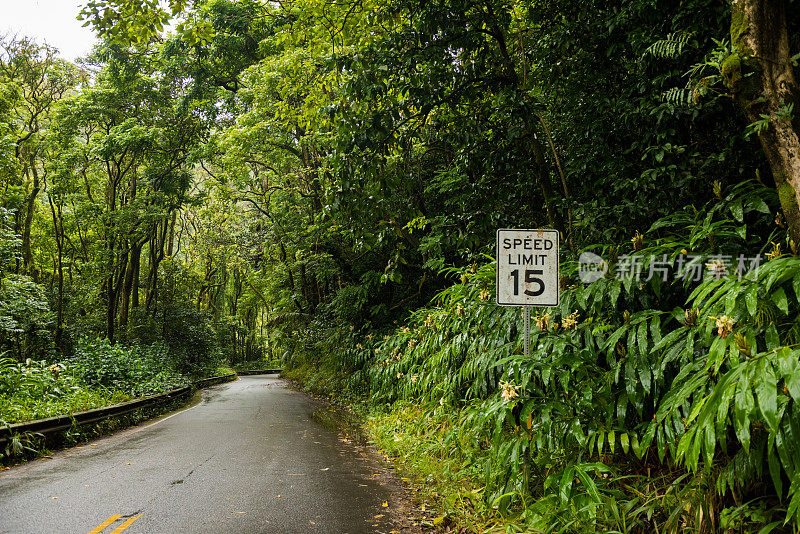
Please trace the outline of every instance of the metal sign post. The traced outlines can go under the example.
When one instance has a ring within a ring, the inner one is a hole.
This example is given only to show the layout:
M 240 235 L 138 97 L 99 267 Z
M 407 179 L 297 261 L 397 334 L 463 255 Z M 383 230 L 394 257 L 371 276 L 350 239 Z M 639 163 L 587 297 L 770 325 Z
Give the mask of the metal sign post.
M 530 315 L 531 313 L 530 306 L 525 305 L 527 306 L 523 306 L 524 324 L 524 356 L 529 359 L 530 356 Z
M 497 304 L 503 306 L 522 306 L 524 327 L 524 352 L 526 357 L 530 357 L 530 322 L 531 306 L 544 307 L 554 307 L 559 305 L 559 234 L 557 230 L 549 229 L 498 229 L 496 247 L 497 266 L 496 285 Z

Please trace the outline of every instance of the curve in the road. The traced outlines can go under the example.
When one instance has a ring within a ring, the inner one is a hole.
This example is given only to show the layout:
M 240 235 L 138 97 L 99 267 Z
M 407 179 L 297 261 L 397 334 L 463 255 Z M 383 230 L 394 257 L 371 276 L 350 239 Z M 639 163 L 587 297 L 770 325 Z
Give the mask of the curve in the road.
M 361 448 L 315 422 L 310 414 L 320 406 L 306 395 L 287 388 L 283 381 L 273 376 L 252 376 L 206 390 L 199 404 L 161 420 L 0 473 L 0 532 L 9 534 L 60 533 L 203 533 L 210 532 L 265 533 L 319 532 L 324 533 L 388 532 L 391 526 L 380 523 L 381 511 L 392 493 L 376 479 L 374 459 Z

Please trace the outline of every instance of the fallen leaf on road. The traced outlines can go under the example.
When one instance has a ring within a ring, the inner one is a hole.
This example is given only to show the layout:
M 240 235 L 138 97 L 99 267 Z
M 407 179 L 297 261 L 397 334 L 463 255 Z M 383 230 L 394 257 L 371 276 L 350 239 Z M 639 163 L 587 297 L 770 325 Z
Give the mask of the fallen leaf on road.
M 384 517 L 384 514 L 376 514 L 378 515 L 374 515 L 374 519 L 376 519 Z
M 330 467 L 325 467 L 327 468 L 322 468 L 321 471 L 326 471 L 330 469 Z
M 384 501 L 382 504 L 382 507 L 387 507 L 389 506 L 388 501 Z
M 276 498 L 281 498 L 282 496 L 283 495 L 280 494 L 276 495 Z

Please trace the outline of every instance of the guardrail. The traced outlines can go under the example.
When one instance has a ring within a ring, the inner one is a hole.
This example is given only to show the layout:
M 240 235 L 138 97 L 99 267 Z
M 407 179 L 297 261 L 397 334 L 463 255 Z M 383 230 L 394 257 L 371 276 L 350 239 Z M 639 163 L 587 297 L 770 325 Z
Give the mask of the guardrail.
M 263 370 L 253 370 L 237 371 L 237 374 L 240 376 L 259 375 L 268 374 L 276 374 L 281 373 L 284 369 L 267 369 Z
M 146 397 L 111 406 L 60 416 L 8 425 L 0 428 L 0 443 L 7 441 L 16 434 L 34 433 L 44 436 L 58 432 L 72 427 L 100 421 L 132 412 L 136 410 L 146 408 L 185 396 L 192 392 L 193 388 L 200 389 L 235 379 L 236 374 L 222 376 L 203 379 L 196 382 L 193 387 L 188 386 L 156 395 Z

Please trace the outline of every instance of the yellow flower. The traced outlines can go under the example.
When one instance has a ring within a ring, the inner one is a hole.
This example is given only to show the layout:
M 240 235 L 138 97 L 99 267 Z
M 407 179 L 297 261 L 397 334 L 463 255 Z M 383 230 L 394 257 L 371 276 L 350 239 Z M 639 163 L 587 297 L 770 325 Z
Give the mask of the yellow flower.
M 779 243 L 771 242 L 773 246 L 773 248 L 770 252 L 766 253 L 766 255 L 769 260 L 773 260 L 781 256 L 782 254 L 781 248 L 781 244 Z
M 633 238 L 631 238 L 631 241 L 633 245 L 633 250 L 636 251 L 642 250 L 643 246 L 643 234 L 642 234 L 637 230 Z
M 577 311 L 562 319 L 562 327 L 566 330 L 573 329 L 577 330 L 579 313 Z
M 501 395 L 505 401 L 503 402 L 508 402 L 513 399 L 518 397 L 518 391 L 520 387 L 508 382 L 501 380 L 499 384 L 501 388 Z
M 550 312 L 547 312 L 540 315 L 538 314 L 533 318 L 537 326 L 540 330 L 545 331 L 549 329 L 550 323 Z
M 718 336 L 724 338 L 731 333 L 734 325 L 735 325 L 735 321 L 731 318 L 726 315 L 723 315 L 719 317 L 709 316 L 709 317 L 715 320 L 715 324 L 718 329 Z

